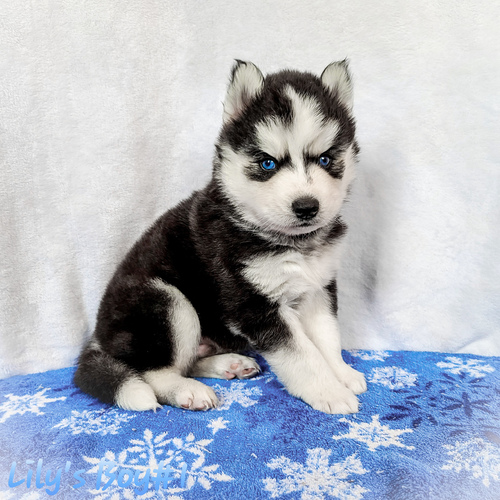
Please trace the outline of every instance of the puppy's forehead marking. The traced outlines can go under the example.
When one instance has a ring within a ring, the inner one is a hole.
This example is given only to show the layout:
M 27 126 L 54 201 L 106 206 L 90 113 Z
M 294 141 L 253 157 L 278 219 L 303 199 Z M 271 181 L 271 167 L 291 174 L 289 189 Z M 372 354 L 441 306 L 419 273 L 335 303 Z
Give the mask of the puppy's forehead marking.
M 288 132 L 287 127 L 281 120 L 274 118 L 269 118 L 256 125 L 256 135 L 259 149 L 277 159 L 284 158 L 288 153 L 289 148 L 288 143 Z
M 256 125 L 256 133 L 258 144 L 260 149 L 278 159 L 289 155 L 296 160 L 305 154 L 312 155 L 319 155 L 331 147 L 340 129 L 339 122 L 332 120 L 326 120 L 317 101 L 312 97 L 298 94 L 290 85 L 283 90 L 292 103 L 292 123 L 288 124 L 276 118 L 269 118 Z

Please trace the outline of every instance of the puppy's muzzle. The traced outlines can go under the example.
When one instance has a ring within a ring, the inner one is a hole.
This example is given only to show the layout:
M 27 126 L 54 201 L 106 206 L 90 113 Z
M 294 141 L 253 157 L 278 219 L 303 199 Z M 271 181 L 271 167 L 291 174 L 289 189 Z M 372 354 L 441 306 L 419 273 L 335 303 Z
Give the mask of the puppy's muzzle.
M 313 197 L 308 196 L 296 199 L 292 204 L 292 209 L 298 219 L 303 221 L 307 221 L 313 219 L 317 214 L 319 210 L 319 201 Z

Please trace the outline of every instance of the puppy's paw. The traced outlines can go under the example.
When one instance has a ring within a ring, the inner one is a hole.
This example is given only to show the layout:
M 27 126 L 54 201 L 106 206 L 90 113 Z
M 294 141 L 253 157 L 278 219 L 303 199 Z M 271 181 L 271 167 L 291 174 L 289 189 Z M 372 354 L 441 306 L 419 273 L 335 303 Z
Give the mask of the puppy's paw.
M 230 379 L 236 378 L 240 379 L 247 379 L 253 377 L 260 371 L 260 367 L 252 358 L 233 353 L 226 353 L 199 359 L 190 371 L 190 376 L 200 377 Z
M 255 360 L 249 357 L 236 354 L 227 354 L 222 356 L 227 356 L 227 359 L 225 360 L 226 368 L 224 371 L 224 378 L 229 379 L 237 378 L 240 379 L 247 379 L 255 376 L 260 371 L 260 367 Z
M 345 363 L 343 366 L 339 368 L 335 371 L 338 378 L 343 384 L 355 394 L 361 394 L 367 391 L 367 386 L 364 374 L 354 369 Z
M 327 393 L 313 394 L 303 398 L 303 400 L 313 408 L 324 413 L 331 414 L 348 414 L 357 413 L 359 410 L 359 402 L 353 392 L 343 387 L 339 387 L 334 390 L 332 390 Z
M 175 392 L 169 399 L 170 404 L 184 409 L 195 410 L 206 410 L 214 408 L 219 405 L 219 401 L 213 389 L 200 382 L 195 380 L 185 379 L 186 381 Z

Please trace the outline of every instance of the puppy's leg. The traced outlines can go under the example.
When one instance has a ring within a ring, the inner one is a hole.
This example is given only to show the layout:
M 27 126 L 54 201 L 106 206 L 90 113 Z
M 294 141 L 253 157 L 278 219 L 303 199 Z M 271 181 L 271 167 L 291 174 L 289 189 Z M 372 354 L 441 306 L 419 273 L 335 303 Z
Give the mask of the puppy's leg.
M 186 377 L 195 360 L 201 337 L 200 325 L 197 313 L 189 301 L 177 288 L 158 279 L 154 279 L 154 285 L 168 296 L 171 302 L 170 307 L 170 324 L 172 335 L 174 356 L 172 366 L 145 371 L 143 375 L 144 380 L 151 386 L 159 402 L 161 403 L 193 410 L 204 410 L 218 406 L 219 402 L 213 390 L 201 382 Z
M 175 287 L 157 278 L 145 283 L 140 283 L 131 287 L 122 289 L 122 293 L 132 297 L 131 303 L 123 305 L 120 328 L 116 327 L 114 332 L 110 332 L 109 349 L 115 349 L 114 355 L 132 368 L 136 375 L 125 378 L 118 388 L 114 401 L 119 406 L 126 409 L 136 410 L 153 409 L 160 403 L 195 410 L 213 408 L 219 403 L 212 389 L 198 381 L 186 377 L 195 360 L 201 336 L 198 315 L 188 299 Z M 117 309 L 122 305 L 112 302 L 112 306 Z
M 299 312 L 302 325 L 306 334 L 311 340 L 321 353 L 336 376 L 343 384 L 356 394 L 361 394 L 367 390 L 365 378 L 363 374 L 355 370 L 345 363 L 341 355 L 341 349 L 340 334 L 337 319 L 334 314 L 332 303 L 332 298 L 327 291 L 322 290 L 317 292 L 309 294 L 304 298 L 299 307 Z
M 263 352 L 264 356 L 273 370 L 292 395 L 299 397 L 315 409 L 329 414 L 343 414 L 354 413 L 358 411 L 358 402 L 356 396 L 338 380 L 323 356 L 310 339 L 306 336 L 296 311 L 290 308 L 281 308 L 280 313 L 284 326 L 287 330 L 288 338 L 279 346 Z
M 163 368 L 155 370 L 149 370 L 143 374 L 144 379 L 152 388 L 157 398 L 160 403 L 192 410 L 205 410 L 216 407 L 219 403 L 218 399 L 213 390 L 206 385 L 200 382 L 182 375 L 176 367 L 171 368 Z
M 189 371 L 189 375 L 195 377 L 203 377 L 212 378 L 231 379 L 235 378 L 242 379 L 247 379 L 253 377 L 260 371 L 260 367 L 252 358 L 234 353 L 225 353 L 216 355 L 205 357 L 198 360 Z

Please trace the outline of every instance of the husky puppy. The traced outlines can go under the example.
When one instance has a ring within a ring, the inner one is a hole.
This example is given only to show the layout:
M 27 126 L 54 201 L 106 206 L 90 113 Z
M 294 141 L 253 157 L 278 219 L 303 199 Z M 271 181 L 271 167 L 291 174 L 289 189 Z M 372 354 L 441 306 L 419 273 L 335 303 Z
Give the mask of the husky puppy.
M 110 281 L 100 305 L 95 333 L 81 353 L 74 381 L 79 388 L 97 398 L 130 410 L 152 410 L 163 404 L 199 411 L 216 407 L 219 401 L 211 388 L 190 377 L 249 378 L 260 371 L 254 360 L 236 353 L 248 349 L 260 352 L 289 392 L 321 412 L 346 414 L 359 411 L 356 395 L 366 390 L 365 378 L 342 360 L 338 323 L 336 277 L 346 227 L 338 216 L 352 181 L 358 149 L 352 112 L 352 84 L 346 61 L 331 63 L 319 78 L 311 74 L 285 70 L 265 77 L 253 63 L 236 61 L 224 103 L 223 124 L 217 143 L 211 183 L 160 217 L 129 252 Z

